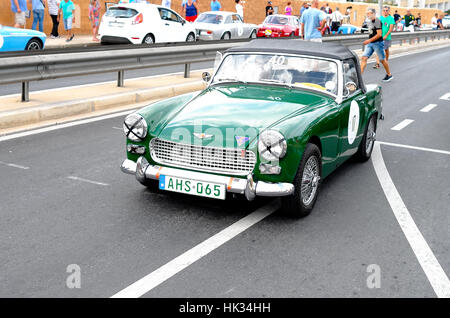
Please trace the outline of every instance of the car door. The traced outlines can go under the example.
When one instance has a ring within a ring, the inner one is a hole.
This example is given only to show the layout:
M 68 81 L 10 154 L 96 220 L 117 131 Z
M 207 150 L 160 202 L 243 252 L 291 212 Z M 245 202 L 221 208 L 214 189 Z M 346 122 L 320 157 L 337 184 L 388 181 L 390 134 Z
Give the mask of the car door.
M 363 91 L 361 85 L 363 83 L 359 83 L 355 61 L 352 59 L 348 59 L 343 62 L 343 68 L 344 72 L 343 76 L 344 80 L 344 98 L 340 110 L 339 149 L 340 156 L 337 162 L 338 165 L 342 164 L 344 161 L 357 152 L 365 128 L 364 125 L 364 120 L 367 107 L 367 97 Z
M 243 22 L 238 14 L 233 14 L 232 17 L 232 23 L 233 21 L 232 28 L 232 38 L 243 38 L 244 36 L 244 26 Z
M 162 34 L 160 36 L 160 42 L 177 42 L 182 41 L 182 37 L 184 34 L 183 26 L 179 19 L 178 15 L 170 9 L 164 8 L 158 8 L 160 16 L 161 22 L 161 30 Z
M 232 18 L 232 15 L 230 15 L 226 17 L 224 23 L 224 27 L 223 34 L 227 32 L 229 32 L 231 37 L 232 33 L 232 32 L 234 25 Z

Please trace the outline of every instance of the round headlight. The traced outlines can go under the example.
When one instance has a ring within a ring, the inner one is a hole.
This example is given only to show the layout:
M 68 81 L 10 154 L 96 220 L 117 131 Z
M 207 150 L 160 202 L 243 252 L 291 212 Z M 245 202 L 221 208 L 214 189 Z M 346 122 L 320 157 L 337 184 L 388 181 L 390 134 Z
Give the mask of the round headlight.
M 124 132 L 128 139 L 132 140 L 133 141 L 140 141 L 144 139 L 146 137 L 147 133 L 147 124 L 144 118 L 138 114 L 136 113 L 132 113 L 126 117 L 124 122 L 123 127 Z
M 279 132 L 275 130 L 266 130 L 259 135 L 258 148 L 259 153 L 262 158 L 268 161 L 272 161 L 277 160 L 283 158 L 286 153 L 287 148 L 287 144 L 285 139 L 283 135 Z

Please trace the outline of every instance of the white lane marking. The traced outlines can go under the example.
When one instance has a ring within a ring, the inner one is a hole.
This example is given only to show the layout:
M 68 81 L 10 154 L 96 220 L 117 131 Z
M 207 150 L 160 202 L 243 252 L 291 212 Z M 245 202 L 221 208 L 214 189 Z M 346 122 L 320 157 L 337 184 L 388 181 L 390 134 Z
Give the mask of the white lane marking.
M 94 122 L 113 118 L 127 115 L 130 113 L 135 111 L 135 109 L 131 109 L 133 110 L 129 110 L 117 113 L 110 114 L 81 120 L 62 124 L 55 125 L 27 131 L 16 133 L 10 135 L 0 136 L 0 142 L 4 141 L 18 138 L 37 134 L 56 130 L 69 127 L 90 123 Z
M 415 121 L 410 119 L 406 119 L 404 120 L 395 126 L 390 129 L 393 130 L 399 131 L 401 130 L 413 122 Z
M 444 95 L 440 97 L 440 99 L 445 100 L 450 100 L 450 93 L 448 93 L 444 94 Z
M 438 105 L 436 104 L 430 104 L 424 107 L 419 111 L 423 112 L 428 112 L 435 108 Z
M 105 186 L 109 186 L 109 184 L 101 182 L 99 182 L 91 180 L 78 177 L 74 176 L 69 176 L 66 178 L 73 180 L 89 183 L 97 185 Z
M 26 170 L 30 169 L 30 168 L 25 166 L 19 165 L 13 163 L 9 163 L 1 161 L 0 160 L 0 164 L 5 165 L 7 166 L 21 169 Z
M 385 165 L 382 155 L 379 142 L 375 143 L 372 158 L 372 162 L 377 176 L 381 186 L 395 216 L 403 232 L 436 294 L 440 298 L 450 298 L 450 281 L 415 223 L 402 199 L 393 182 Z
M 450 151 L 443 150 L 430 148 L 421 147 L 408 145 L 393 143 L 388 142 L 376 141 L 381 144 L 395 147 L 399 147 L 404 148 L 418 150 L 437 153 L 443 154 L 450 155 Z
M 140 297 L 200 259 L 219 247 L 276 211 L 277 207 L 273 202 L 263 207 L 248 215 L 211 237 L 194 247 L 139 280 L 112 296 L 112 298 L 135 298 Z
M 59 91 L 69 89 L 74 89 L 94 86 L 106 84 L 117 83 L 117 80 L 113 81 L 97 82 L 96 83 L 84 84 L 72 86 L 68 86 L 56 88 L 41 90 L 35 91 L 31 91 L 29 92 L 33 94 L 40 93 L 52 92 Z M 184 74 L 184 70 L 180 72 L 167 73 L 163 74 L 155 75 L 140 77 L 136 77 L 134 78 L 132 77 L 125 80 L 143 80 L 152 78 L 157 77 L 162 77 L 167 76 Z M 1 98 L 13 97 L 17 97 L 22 95 L 19 93 L 13 93 L 15 94 L 2 95 Z M 211 68 L 207 68 L 203 69 L 195 70 L 190 70 L 193 72 L 202 72 L 207 71 L 213 69 Z
M 111 127 L 114 129 L 123 131 L 123 128 L 117 127 Z

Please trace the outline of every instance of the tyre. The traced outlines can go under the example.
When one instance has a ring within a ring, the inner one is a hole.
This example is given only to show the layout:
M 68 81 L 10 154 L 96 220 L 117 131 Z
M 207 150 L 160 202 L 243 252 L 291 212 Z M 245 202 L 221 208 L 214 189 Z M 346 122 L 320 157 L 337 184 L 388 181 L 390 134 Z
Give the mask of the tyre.
M 223 34 L 221 38 L 223 40 L 230 40 L 231 38 L 231 34 L 228 32 L 227 32 Z
M 195 42 L 196 38 L 195 40 L 195 37 L 193 33 L 189 33 L 189 34 L 186 39 L 186 42 Z
M 364 162 L 365 162 L 370 159 L 373 148 L 376 138 L 376 114 L 375 114 L 371 116 L 365 129 L 365 131 L 357 152 L 355 156 L 359 161 Z
M 142 42 L 144 44 L 146 44 L 151 45 L 155 43 L 155 40 L 152 34 L 147 34 L 144 38 Z
M 290 35 L 291 38 L 295 37 L 295 33 L 293 31 Z
M 253 30 L 252 33 L 251 33 L 249 38 L 253 39 L 257 38 L 257 35 L 255 30 Z
M 31 39 L 27 44 L 25 50 L 41 50 L 42 48 L 42 44 L 40 40 L 36 39 Z
M 281 198 L 283 212 L 291 216 L 298 218 L 304 217 L 310 214 L 318 197 L 322 169 L 321 162 L 321 153 L 319 148 L 314 144 L 308 143 L 306 147 L 296 175 L 295 177 L 294 184 L 295 189 L 293 195 L 284 197 Z

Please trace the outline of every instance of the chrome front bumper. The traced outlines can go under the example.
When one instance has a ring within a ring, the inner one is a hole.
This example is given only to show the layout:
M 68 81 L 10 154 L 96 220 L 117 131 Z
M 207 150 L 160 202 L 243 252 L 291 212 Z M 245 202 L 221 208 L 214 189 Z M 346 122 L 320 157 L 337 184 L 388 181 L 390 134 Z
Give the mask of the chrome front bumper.
M 294 185 L 290 183 L 272 183 L 261 181 L 254 182 L 252 175 L 248 175 L 246 179 L 225 176 L 221 176 L 210 174 L 165 167 L 151 165 L 142 155 L 136 162 L 128 159 L 124 160 L 121 166 L 122 172 L 135 175 L 139 182 L 143 183 L 148 179 L 159 180 L 159 175 L 164 175 L 195 180 L 199 181 L 217 183 L 226 185 L 227 192 L 245 195 L 248 201 L 253 200 L 257 196 L 275 197 L 291 195 L 294 191 Z

